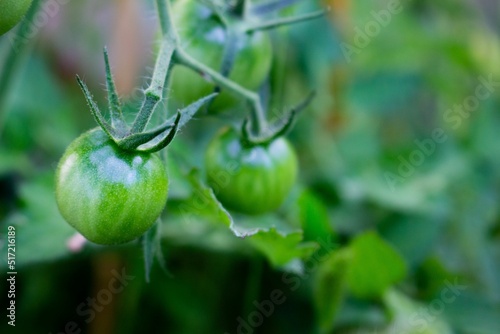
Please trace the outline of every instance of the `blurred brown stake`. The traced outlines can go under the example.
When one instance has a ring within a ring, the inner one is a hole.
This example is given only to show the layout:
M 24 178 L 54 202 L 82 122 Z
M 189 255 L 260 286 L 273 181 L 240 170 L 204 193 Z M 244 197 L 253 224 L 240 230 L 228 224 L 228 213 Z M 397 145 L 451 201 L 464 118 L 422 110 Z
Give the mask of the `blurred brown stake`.
M 118 93 L 122 96 L 126 96 L 131 95 L 137 83 L 137 78 L 142 68 L 143 63 L 143 59 L 149 56 L 150 52 L 144 48 L 144 42 L 145 30 L 141 22 L 140 18 L 143 12 L 138 0 L 115 0 L 116 6 L 116 13 L 110 46 L 109 45 L 110 59 Z

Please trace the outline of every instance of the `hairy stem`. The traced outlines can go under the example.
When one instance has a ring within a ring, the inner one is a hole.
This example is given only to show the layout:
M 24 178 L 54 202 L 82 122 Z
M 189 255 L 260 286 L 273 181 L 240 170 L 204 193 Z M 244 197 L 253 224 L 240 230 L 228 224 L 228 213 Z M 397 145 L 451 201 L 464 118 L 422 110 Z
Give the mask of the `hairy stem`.
M 156 0 L 156 4 L 159 21 L 163 37 L 164 36 L 169 36 L 173 40 L 177 41 L 177 33 L 175 29 L 173 20 L 172 19 L 171 11 L 170 0 Z
M 171 48 L 175 50 L 173 55 L 176 62 L 188 67 L 206 77 L 211 78 L 219 87 L 245 99 L 250 105 L 252 110 L 251 114 L 252 124 L 252 129 L 256 134 L 260 134 L 262 130 L 267 127 L 266 119 L 259 95 L 241 86 L 214 70 L 193 58 L 183 50 L 180 44 L 178 36 L 173 23 L 170 4 L 170 0 L 156 0 L 156 4 L 162 32 L 165 40 L 169 40 L 172 44 Z M 157 72 L 155 67 L 154 77 Z M 137 129 L 141 128 L 138 123 Z M 245 1 L 247 5 L 249 3 Z
M 146 97 L 136 118 L 132 126 L 131 133 L 138 133 L 143 131 L 148 123 L 157 104 L 162 100 L 165 82 L 166 82 L 172 56 L 176 47 L 175 40 L 168 35 L 165 35 L 162 40 L 160 51 L 157 57 L 156 63 L 150 85 L 145 91 L 145 95 Z
M 160 51 L 157 57 L 150 85 L 145 91 L 145 99 L 130 131 L 131 134 L 142 132 L 146 127 L 158 103 L 162 100 L 165 89 L 165 85 L 167 85 L 172 65 L 171 60 L 177 46 L 177 34 L 172 20 L 170 4 L 170 0 L 156 0 L 156 4 L 159 22 L 161 30 L 163 36 Z

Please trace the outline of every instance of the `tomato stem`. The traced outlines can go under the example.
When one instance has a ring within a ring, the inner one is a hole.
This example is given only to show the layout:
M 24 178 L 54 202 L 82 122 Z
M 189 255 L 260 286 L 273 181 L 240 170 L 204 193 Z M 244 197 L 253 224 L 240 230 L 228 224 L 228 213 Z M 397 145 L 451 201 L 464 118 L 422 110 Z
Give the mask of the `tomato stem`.
M 173 52 L 173 55 L 176 62 L 188 67 L 202 75 L 210 77 L 216 84 L 234 94 L 243 98 L 250 103 L 252 110 L 251 116 L 252 120 L 252 129 L 256 134 L 260 134 L 267 124 L 260 98 L 258 94 L 243 87 L 195 59 L 183 50 L 179 42 L 178 36 L 173 23 L 170 4 L 169 0 L 156 0 L 156 3 L 161 30 L 163 35 L 162 46 L 162 51 L 168 43 L 168 50 Z M 171 63 L 172 52 L 167 55 L 163 55 L 161 50 L 153 75 L 153 81 L 150 87 L 146 91 L 153 92 L 152 87 L 156 87 L 157 91 L 154 94 L 161 97 L 161 93 L 158 93 L 159 84 L 154 85 L 155 78 L 163 78 L 162 89 L 169 66 L 159 65 L 160 62 Z M 142 131 L 142 122 L 149 119 L 147 110 L 141 110 L 136 120 L 140 122 L 131 129 Z M 168 62 L 164 58 L 168 57 Z
M 235 43 L 230 43 L 226 48 L 221 74 L 189 55 L 182 47 L 179 41 L 178 35 L 173 23 L 170 4 L 170 0 L 155 0 L 161 29 L 163 37 L 160 51 L 158 55 L 151 83 L 144 93 L 146 97 L 130 131 L 131 134 L 142 132 L 146 127 L 157 105 L 162 99 L 169 72 L 172 66 L 171 62 L 173 58 L 175 63 L 185 66 L 212 80 L 219 87 L 215 90 L 223 89 L 246 100 L 250 104 L 251 110 L 250 116 L 251 122 L 252 138 L 264 137 L 269 130 L 261 97 L 255 92 L 247 89 L 228 78 L 231 66 L 234 60 L 236 51 Z M 321 11 L 296 17 L 274 20 L 244 28 L 245 33 L 257 30 L 262 30 L 311 19 L 324 15 L 324 11 Z M 243 18 L 249 11 L 249 0 L 240 0 L 239 9 Z
M 230 91 L 230 92 L 243 98 L 250 103 L 251 107 L 252 129 L 258 136 L 266 127 L 267 123 L 266 119 L 259 95 L 256 93 L 245 88 L 233 81 L 225 77 L 220 73 L 214 70 L 195 59 L 187 53 L 180 47 L 177 47 L 175 54 L 175 58 L 177 62 L 194 70 L 204 76 L 207 76 L 223 89 Z
M 145 129 L 158 103 L 162 100 L 163 96 L 164 88 L 168 81 L 172 56 L 177 46 L 177 34 L 172 22 L 170 4 L 169 0 L 157 0 L 156 3 L 160 25 L 163 37 L 161 43 L 160 51 L 157 57 L 150 85 L 145 91 L 145 99 L 130 131 L 131 134 L 140 133 Z
M 150 85 L 145 91 L 145 95 L 146 97 L 140 110 L 132 126 L 131 133 L 138 133 L 144 130 L 150 119 L 152 114 L 157 106 L 158 102 L 162 100 L 164 88 L 170 66 L 171 59 L 176 46 L 175 41 L 169 34 L 163 37 L 159 54 L 158 54 L 155 67 Z
M 171 12 L 170 0 L 156 0 L 156 5 L 162 34 L 164 37 L 168 37 L 175 41 L 179 39 L 173 23 Z

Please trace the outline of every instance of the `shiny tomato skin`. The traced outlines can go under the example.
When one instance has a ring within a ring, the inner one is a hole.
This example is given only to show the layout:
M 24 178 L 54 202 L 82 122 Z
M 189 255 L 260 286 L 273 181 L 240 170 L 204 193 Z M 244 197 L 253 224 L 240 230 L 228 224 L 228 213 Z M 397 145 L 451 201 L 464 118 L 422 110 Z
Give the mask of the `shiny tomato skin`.
M 25 15 L 29 8 L 33 0 L 0 0 L 0 35 L 4 34 L 11 29 L 20 22 Z
M 286 198 L 296 181 L 298 169 L 298 161 L 294 150 L 287 140 L 283 138 L 279 138 L 264 146 L 245 147 L 234 130 L 224 130 L 215 137 L 209 145 L 206 155 L 206 168 L 208 183 L 212 188 L 216 196 L 225 207 L 231 210 L 250 215 L 258 215 L 273 211 L 279 208 Z
M 178 31 L 181 44 L 186 52 L 196 59 L 219 73 L 221 69 L 224 48 L 226 43 L 227 35 L 224 25 L 219 21 L 208 7 L 196 0 L 177 0 L 173 6 L 174 20 Z M 272 48 L 269 36 L 266 32 L 257 32 L 250 34 L 243 34 L 238 38 L 237 54 L 229 78 L 244 87 L 251 90 L 257 90 L 267 77 L 270 71 L 272 60 Z M 182 66 L 175 66 L 173 72 L 170 93 L 176 102 L 182 105 L 186 105 L 213 92 L 215 86 L 190 69 Z M 242 110 L 243 101 L 227 92 L 222 92 L 209 107 L 209 113 L 216 114 L 233 110 Z
M 164 165 L 157 155 L 151 154 L 124 151 L 117 146 L 99 127 L 85 133 L 71 143 L 64 154 L 59 163 L 56 174 L 56 198 L 59 209 L 65 220 L 86 238 L 94 243 L 106 245 L 124 243 L 132 240 L 140 236 L 152 226 L 160 215 L 166 203 L 168 191 L 168 177 Z

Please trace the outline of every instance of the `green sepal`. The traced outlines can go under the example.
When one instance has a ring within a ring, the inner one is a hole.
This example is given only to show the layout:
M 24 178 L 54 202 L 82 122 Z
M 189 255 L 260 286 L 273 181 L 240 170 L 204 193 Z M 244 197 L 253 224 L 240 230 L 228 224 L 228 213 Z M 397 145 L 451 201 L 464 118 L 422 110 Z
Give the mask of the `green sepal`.
M 141 145 L 145 147 L 138 147 L 134 150 L 143 152 L 152 153 L 156 152 L 164 148 L 170 144 L 174 138 L 177 132 L 181 118 L 182 114 L 178 112 L 175 119 L 173 126 L 169 132 L 164 131 L 165 137 L 163 137 L 163 134 L 157 136 L 158 140 L 154 140 L 154 139 L 143 145 Z
M 143 251 L 145 271 L 145 279 L 147 283 L 149 283 L 151 274 L 152 267 L 154 263 L 155 257 L 161 268 L 167 276 L 171 277 L 172 276 L 169 272 L 165 264 L 166 263 L 161 245 L 161 229 L 162 221 L 160 216 L 150 229 L 141 236 L 140 241 L 142 245 Z
M 164 132 L 172 128 L 173 126 L 172 122 L 168 121 L 162 125 L 150 131 L 146 132 L 131 134 L 123 138 L 116 142 L 118 146 L 126 150 L 134 150 L 141 145 L 145 144 L 160 135 Z
M 144 100 L 140 110 L 135 119 L 131 129 L 129 133 L 137 133 L 141 132 L 145 129 L 156 106 L 160 100 L 159 96 L 146 92 Z
M 162 125 L 151 131 L 142 133 L 134 133 L 127 136 L 118 141 L 117 144 L 124 149 L 128 150 L 132 150 L 136 149 L 140 146 L 149 142 L 159 136 L 162 137 L 161 134 L 165 132 L 165 135 L 167 130 L 172 129 L 177 122 L 177 130 L 181 129 L 194 115 L 204 103 L 214 98 L 218 94 L 213 93 L 191 104 L 187 107 L 181 110 L 174 116 L 169 119 Z M 176 120 L 179 118 L 180 116 L 180 120 Z
M 179 111 L 182 115 L 181 121 L 180 121 L 179 125 L 179 129 L 180 129 L 187 124 L 201 107 L 205 104 L 213 100 L 218 94 L 219 93 L 213 93 L 211 94 L 206 96 L 192 103 L 186 107 Z M 174 123 L 174 117 L 173 117 L 168 120 L 172 123 Z
M 119 138 L 118 134 L 115 131 L 111 126 L 106 120 L 99 109 L 90 92 L 88 88 L 85 83 L 79 78 L 78 74 L 76 77 L 77 81 L 83 92 L 88 104 L 92 114 L 96 121 L 106 134 L 112 139 L 116 142 Z
M 119 134 L 124 135 L 128 130 L 126 123 L 123 118 L 121 106 L 114 81 L 111 71 L 110 66 L 107 48 L 105 47 L 103 51 L 104 57 L 106 76 L 106 83 L 108 96 L 109 110 L 111 118 L 111 123 L 113 127 Z
M 266 145 L 271 142 L 278 138 L 287 134 L 292 128 L 297 115 L 310 104 L 315 95 L 315 92 L 311 92 L 303 102 L 291 109 L 287 116 L 270 125 L 268 130 L 265 134 L 258 136 L 253 135 L 249 128 L 250 123 L 248 119 L 245 119 L 242 125 L 241 134 L 242 132 L 242 140 L 245 145 L 250 146 Z
M 169 124 L 173 124 L 172 128 L 168 134 L 165 131 L 165 137 L 161 134 L 153 139 L 149 143 L 142 145 L 144 147 L 138 147 L 135 149 L 139 151 L 150 152 L 155 152 L 160 150 L 168 146 L 173 139 L 178 130 L 182 128 L 190 120 L 201 107 L 204 104 L 216 97 L 218 93 L 213 93 L 194 102 L 178 112 L 174 119 L 171 118 L 165 123 Z

